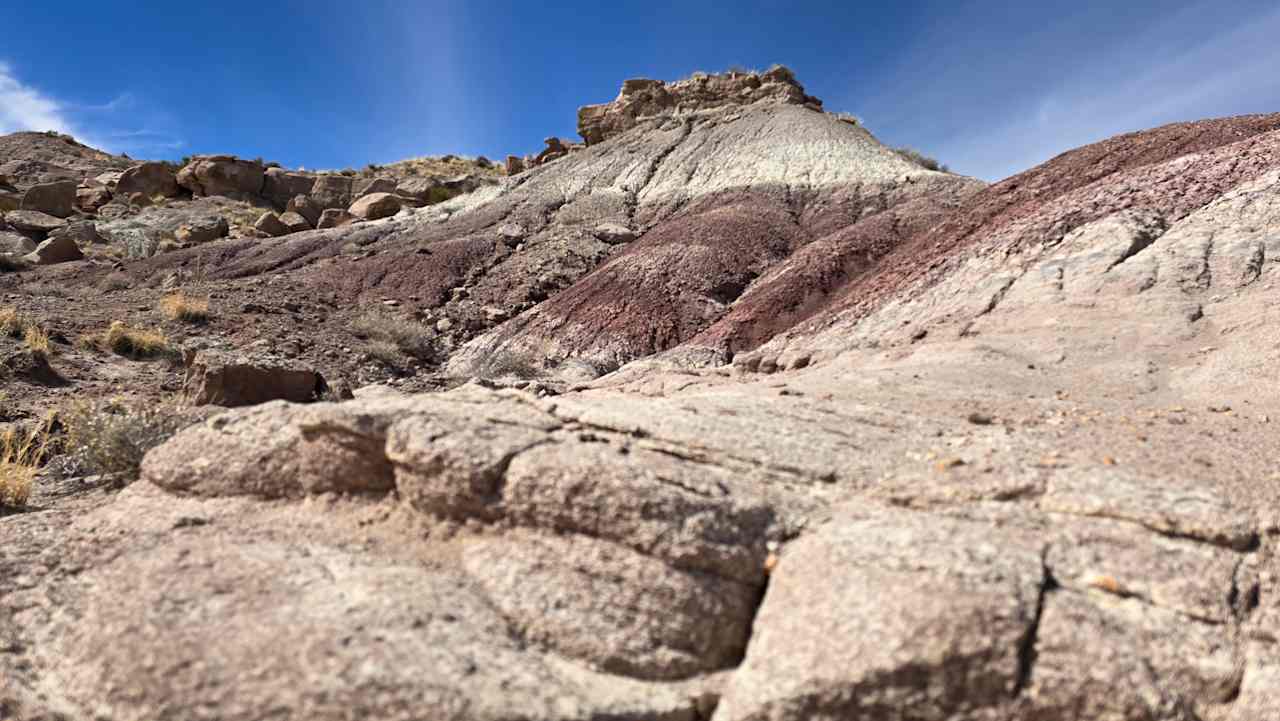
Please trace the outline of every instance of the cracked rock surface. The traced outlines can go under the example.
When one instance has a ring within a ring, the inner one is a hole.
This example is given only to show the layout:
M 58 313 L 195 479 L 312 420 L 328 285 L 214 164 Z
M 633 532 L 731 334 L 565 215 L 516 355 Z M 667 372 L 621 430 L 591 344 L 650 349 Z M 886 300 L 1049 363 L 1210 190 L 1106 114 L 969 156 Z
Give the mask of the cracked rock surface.
M 576 384 L 466 382 L 438 394 L 363 391 L 343 403 L 267 403 L 211 416 L 146 455 L 140 480 L 120 490 L 97 478 L 43 483 L 26 511 L 0 516 L 0 719 L 514 719 L 547 720 L 1258 721 L 1280 717 L 1280 263 L 1280 119 L 1256 117 L 1171 126 L 1086 147 L 992 187 L 909 166 L 860 129 L 799 104 L 771 102 L 621 120 L 605 140 L 431 211 L 264 245 L 228 240 L 209 251 L 214 279 L 260 275 L 328 284 L 346 300 L 408 292 L 459 308 L 466 302 L 522 309 L 458 346 L 450 364 L 478 371 L 529 353 Z M 383 249 L 351 272 L 316 263 L 341 243 Z M 616 246 L 595 236 L 604 221 L 636 232 Z M 181 252 L 148 262 L 157 274 Z

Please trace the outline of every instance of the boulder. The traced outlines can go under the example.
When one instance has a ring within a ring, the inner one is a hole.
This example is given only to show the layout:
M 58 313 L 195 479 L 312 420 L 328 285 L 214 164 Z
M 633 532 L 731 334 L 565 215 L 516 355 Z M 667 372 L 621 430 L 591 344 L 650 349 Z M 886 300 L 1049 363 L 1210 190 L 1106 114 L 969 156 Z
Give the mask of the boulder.
M 20 209 L 22 197 L 21 194 L 13 191 L 5 190 L 0 190 L 0 213 L 16 210 Z
M 73 214 L 75 210 L 77 183 L 69 180 L 65 180 L 36 185 L 28 189 L 23 196 L 21 203 L 21 210 L 38 211 L 59 218 L 66 218 Z
M 254 228 L 258 231 L 270 237 L 278 237 L 286 235 L 291 232 L 290 228 L 283 222 L 278 214 L 272 211 L 268 211 L 261 215 L 255 223 Z
M 318 223 L 322 214 L 325 209 L 306 195 L 296 195 L 288 201 L 286 208 L 288 212 L 296 213 L 306 219 L 311 226 L 315 227 Z
M 352 203 L 352 194 L 353 178 L 341 175 L 323 175 L 317 178 L 309 195 L 314 202 L 324 209 L 345 209 Z
M 160 196 L 167 197 L 175 197 L 181 192 L 175 173 L 168 164 L 157 162 L 143 162 L 124 171 L 117 182 L 115 192 L 127 197 L 136 192 L 140 192 L 150 197 Z
M 50 233 L 50 238 L 61 237 L 69 238 L 82 248 L 108 242 L 99 234 L 95 223 L 88 221 L 74 221 Z
M 123 175 L 123 171 L 109 171 L 100 174 L 92 178 L 93 184 L 108 188 L 108 190 L 115 191 L 119 181 Z
M 136 208 L 145 208 L 153 205 L 153 199 L 144 193 L 139 192 L 135 192 L 127 196 L 129 204 Z
M 351 205 L 349 211 L 353 216 L 369 220 L 374 220 L 389 217 L 396 214 L 402 208 L 402 202 L 398 197 L 390 193 L 382 192 L 364 196 Z
M 34 265 L 49 265 L 79 260 L 84 257 L 79 247 L 72 238 L 64 235 L 59 235 L 48 239 L 38 245 L 35 250 L 23 257 L 24 261 Z
M 102 207 L 111 202 L 113 195 L 111 191 L 102 186 L 93 186 L 89 187 L 78 187 L 76 193 L 76 206 L 85 213 L 95 213 Z
M 265 170 L 264 176 L 263 197 L 272 202 L 277 207 L 282 207 L 295 197 L 299 195 L 310 195 L 318 180 L 316 176 L 303 173 L 288 171 L 282 168 L 273 167 Z
M 349 224 L 355 219 L 348 211 L 340 209 L 325 209 L 321 215 L 316 225 L 318 229 L 341 227 Z
M 395 193 L 405 199 L 406 203 L 419 207 L 439 202 L 452 193 L 442 188 L 440 182 L 433 178 L 410 178 L 400 182 L 396 188 Z
M 226 155 L 214 156 L 198 156 L 194 159 L 177 174 L 177 183 L 198 196 L 212 196 L 216 195 L 237 198 L 258 196 L 263 190 L 265 179 L 265 169 L 260 162 L 245 160 Z
M 272 359 L 236 356 L 212 351 L 201 351 L 187 354 L 184 391 L 187 399 L 193 406 L 212 405 L 227 407 L 251 406 L 278 400 L 300 403 L 307 403 L 317 399 L 326 389 L 324 378 L 314 369 L 286 364 Z
M 369 195 L 377 193 L 395 193 L 397 189 L 397 183 L 393 180 L 379 177 L 370 179 L 357 179 L 353 181 L 353 197 L 357 199 Z
M 64 385 L 66 381 L 50 364 L 46 353 L 36 351 L 26 348 L 19 350 L 0 357 L 0 380 L 19 379 L 28 383 L 47 386 L 57 386 Z
M 229 232 L 229 223 L 223 216 L 206 216 L 191 220 L 177 229 L 174 236 L 180 243 L 189 244 L 203 243 L 226 237 Z
M 615 223 L 605 223 L 595 227 L 593 231 L 593 236 L 605 243 L 614 244 L 618 244 L 627 243 L 635 240 L 638 236 L 635 231 L 625 226 Z
M 279 216 L 281 223 L 287 227 L 290 233 L 302 232 L 313 229 L 313 225 L 304 217 L 299 213 L 290 211 L 284 213 Z
M 4 215 L 5 221 L 14 228 L 23 231 L 39 234 L 46 234 L 66 225 L 66 221 L 42 212 L 29 210 L 10 211 Z
M 12 232 L 0 231 L 0 254 L 17 255 L 24 255 L 33 251 L 36 249 L 37 243 L 27 236 Z
M 526 168 L 522 158 L 514 155 L 509 155 L 506 159 L 506 170 L 508 175 L 515 175 L 524 172 Z

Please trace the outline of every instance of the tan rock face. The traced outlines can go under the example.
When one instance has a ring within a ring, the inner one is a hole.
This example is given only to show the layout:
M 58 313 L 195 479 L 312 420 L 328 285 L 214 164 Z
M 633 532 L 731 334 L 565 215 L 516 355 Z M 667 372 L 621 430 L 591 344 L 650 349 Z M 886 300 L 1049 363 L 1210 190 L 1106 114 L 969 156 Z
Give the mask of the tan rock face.
M 209 216 L 194 219 L 179 227 L 175 234 L 175 238 L 181 243 L 203 243 L 226 237 L 230 230 L 228 221 L 224 218 L 219 216 Z
M 59 218 L 65 218 L 69 216 L 75 211 L 76 193 L 77 185 L 74 181 L 66 180 L 36 185 L 28 189 L 21 199 L 21 210 L 40 212 Z
M 177 173 L 177 183 L 199 197 L 219 195 L 231 197 L 243 197 L 260 196 L 265 182 L 265 169 L 260 163 L 240 159 L 233 156 L 219 155 L 215 156 L 198 156 Z
M 157 162 L 147 162 L 132 167 L 122 173 L 116 183 L 115 191 L 125 197 L 139 192 L 149 197 L 159 196 L 173 197 L 179 194 L 180 190 L 175 173 L 168 165 Z
M 256 230 L 270 237 L 278 237 L 286 235 L 292 232 L 288 225 L 284 223 L 279 215 L 271 210 L 262 214 L 254 224 Z
M 585 106 L 578 112 L 578 130 L 587 145 L 597 144 L 634 127 L 641 118 L 694 112 L 736 105 L 763 103 L 807 105 L 821 109 L 821 101 L 806 94 L 789 70 L 779 67 L 765 73 L 729 73 L 717 75 L 697 75 L 688 79 L 671 83 L 646 79 L 626 80 L 617 99 L 611 103 Z
M 375 220 L 395 215 L 401 209 L 402 204 L 399 198 L 391 193 L 380 192 L 364 196 L 351 205 L 349 212 L 353 216 L 367 220 Z
M 321 215 L 316 225 L 318 229 L 334 228 L 344 226 L 350 224 L 355 217 L 345 210 L 339 209 L 325 209 Z
M 36 265 L 49 265 L 79 260 L 83 258 L 83 254 L 72 237 L 63 235 L 58 235 L 41 242 L 34 251 L 23 257 L 26 262 Z
M 304 404 L 316 399 L 326 386 L 323 376 L 313 370 L 286 366 L 277 361 L 248 359 L 206 351 L 193 354 L 187 361 L 185 391 L 188 401 L 193 405 L 215 405 L 225 407 L 236 407 L 262 404 L 274 400 L 285 400 Z

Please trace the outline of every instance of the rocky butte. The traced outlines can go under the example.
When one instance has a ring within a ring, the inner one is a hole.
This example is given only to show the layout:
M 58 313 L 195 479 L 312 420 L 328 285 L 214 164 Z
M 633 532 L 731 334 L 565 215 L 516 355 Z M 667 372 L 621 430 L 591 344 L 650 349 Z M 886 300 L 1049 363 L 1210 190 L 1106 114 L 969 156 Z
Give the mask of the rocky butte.
M 802 721 L 807 719 L 1245 721 L 1280 718 L 1280 331 L 1280 114 L 1183 123 L 1109 139 L 992 185 L 923 166 L 809 96 L 787 69 L 628 82 L 616 100 L 579 111 L 580 144 L 553 138 L 541 155 L 508 160 L 511 175 L 462 159 L 432 161 L 470 173 L 360 177 L 290 171 L 230 156 L 198 157 L 179 169 L 142 166 L 46 136 L 3 138 L 9 272 L 0 274 L 0 413 L 14 429 L 37 427 L 49 407 L 63 410 L 28 496 L 0 513 L 0 718 L 441 719 Z M 51 263 L 14 259 L 63 236 L 82 257 Z

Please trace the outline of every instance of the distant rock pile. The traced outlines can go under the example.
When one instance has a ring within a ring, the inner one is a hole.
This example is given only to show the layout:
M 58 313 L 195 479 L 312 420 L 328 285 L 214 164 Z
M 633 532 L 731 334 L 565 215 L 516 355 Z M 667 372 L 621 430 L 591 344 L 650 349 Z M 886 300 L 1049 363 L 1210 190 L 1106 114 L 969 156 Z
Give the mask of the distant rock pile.
M 736 105 L 750 105 L 762 102 L 799 105 L 822 109 L 822 101 L 807 94 L 790 69 L 776 66 L 765 73 L 737 72 L 716 75 L 696 74 L 690 78 L 671 83 L 648 79 L 632 79 L 625 81 L 618 99 L 610 103 L 582 107 L 578 114 L 578 130 L 587 145 L 594 145 L 635 127 L 641 119 L 664 115 L 696 112 Z

